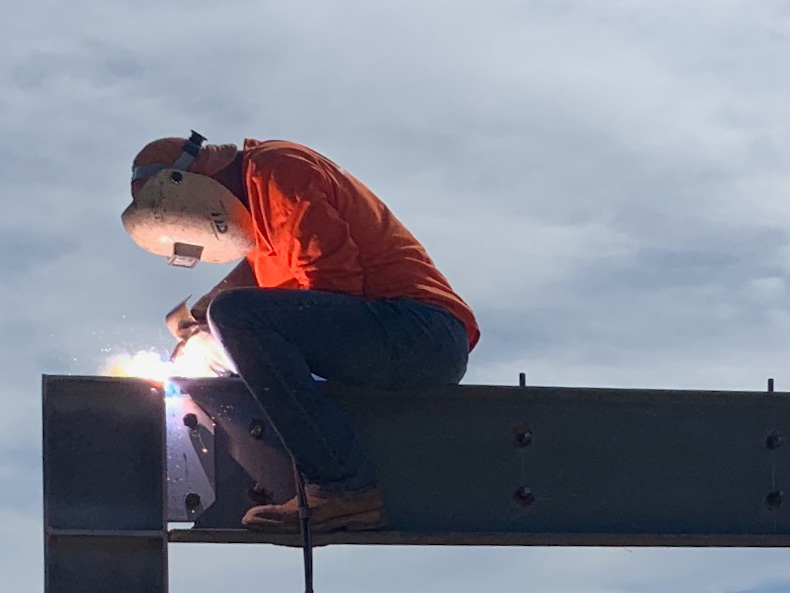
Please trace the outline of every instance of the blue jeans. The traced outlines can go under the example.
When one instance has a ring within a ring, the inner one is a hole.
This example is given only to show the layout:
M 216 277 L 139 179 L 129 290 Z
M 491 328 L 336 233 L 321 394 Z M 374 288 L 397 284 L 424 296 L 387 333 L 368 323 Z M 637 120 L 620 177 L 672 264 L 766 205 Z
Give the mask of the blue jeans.
M 260 402 L 269 420 L 306 479 L 312 493 L 326 496 L 365 491 L 375 486 L 375 477 L 369 461 L 361 447 L 348 417 L 320 391 L 313 375 L 347 385 L 374 386 L 389 390 L 437 386 L 458 383 L 465 373 L 468 356 L 468 339 L 464 325 L 453 315 L 441 308 L 406 299 L 368 300 L 346 294 L 282 289 L 245 288 L 228 290 L 219 294 L 210 305 L 208 319 L 212 333 L 223 345 L 236 366 L 243 381 Z

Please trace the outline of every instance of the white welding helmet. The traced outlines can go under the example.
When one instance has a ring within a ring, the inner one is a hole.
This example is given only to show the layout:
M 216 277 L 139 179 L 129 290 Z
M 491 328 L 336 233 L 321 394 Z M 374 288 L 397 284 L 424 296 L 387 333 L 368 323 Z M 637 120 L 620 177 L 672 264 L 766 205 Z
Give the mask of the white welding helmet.
M 150 252 L 168 257 L 169 264 L 193 268 L 198 261 L 214 263 L 225 263 L 243 258 L 254 246 L 251 217 L 248 211 L 236 196 L 221 184 L 210 177 L 173 169 L 163 169 L 148 180 L 122 215 L 122 222 L 128 234 L 139 246 Z
M 185 267 L 194 267 L 198 261 L 225 263 L 244 258 L 254 246 L 251 216 L 246 208 L 234 194 L 217 181 L 207 176 L 186 171 L 201 145 L 190 138 L 181 158 L 167 169 L 163 164 L 136 168 L 132 179 L 148 179 L 121 216 L 124 228 L 137 245 L 150 252 L 167 257 L 170 264 Z

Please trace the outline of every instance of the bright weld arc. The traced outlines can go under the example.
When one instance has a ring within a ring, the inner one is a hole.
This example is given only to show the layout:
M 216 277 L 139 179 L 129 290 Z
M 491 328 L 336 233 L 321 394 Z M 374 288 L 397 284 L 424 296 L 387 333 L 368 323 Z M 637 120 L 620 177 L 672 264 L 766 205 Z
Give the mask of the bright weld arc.
M 110 357 L 106 362 L 101 372 L 104 375 L 118 377 L 135 377 L 149 380 L 160 389 L 164 389 L 172 376 L 172 363 L 164 359 L 162 355 L 149 350 L 132 353 L 125 353 Z
M 174 380 L 176 378 L 195 378 L 220 376 L 232 368 L 232 364 L 219 346 L 211 340 L 192 338 L 182 350 L 181 354 L 174 360 L 166 359 L 160 354 L 149 350 L 123 354 L 110 357 L 100 374 L 119 377 L 136 377 L 150 380 L 166 397 L 181 397 L 186 395 Z
M 178 385 L 173 381 L 169 379 L 166 379 L 163 384 L 163 390 L 165 398 L 180 397 L 184 395 L 182 391 Z

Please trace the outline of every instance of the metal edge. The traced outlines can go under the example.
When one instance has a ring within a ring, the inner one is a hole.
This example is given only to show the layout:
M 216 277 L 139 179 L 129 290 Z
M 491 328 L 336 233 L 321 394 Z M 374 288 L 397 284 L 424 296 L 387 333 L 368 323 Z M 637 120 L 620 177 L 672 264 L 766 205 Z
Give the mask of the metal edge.
M 162 593 L 168 593 L 169 589 L 169 576 L 168 523 L 168 478 L 167 474 L 168 468 L 167 433 L 167 411 L 164 395 L 160 400 L 160 459 L 161 475 L 160 482 L 161 508 L 162 512 L 160 536 L 163 540 L 162 552 L 163 556 L 162 561 L 162 569 L 163 573 L 162 577 L 163 589 Z
M 661 534 L 607 534 L 593 533 L 577 534 L 569 533 L 547 534 L 512 533 L 420 533 L 397 531 L 371 531 L 367 532 L 337 532 L 325 534 L 314 534 L 314 546 L 339 545 L 405 545 L 446 546 L 492 546 L 501 547 L 524 546 L 559 547 L 727 547 L 771 548 L 790 547 L 790 534 L 775 535 Z M 193 529 L 174 529 L 167 534 L 170 543 L 269 544 L 290 547 L 301 547 L 301 540 L 298 534 L 259 533 L 245 530 Z
M 44 588 L 45 592 L 49 592 L 49 575 L 50 571 L 49 550 L 49 513 L 47 492 L 48 488 L 47 471 L 47 450 L 46 446 L 47 440 L 47 394 L 50 377 L 49 375 L 42 375 L 42 391 L 41 396 L 42 414 L 41 419 L 42 425 L 41 429 L 42 463 L 42 492 L 43 526 L 42 530 L 43 540 L 44 582 Z
M 148 539 L 159 540 L 167 537 L 167 533 L 163 534 L 161 530 L 104 530 L 82 529 L 70 529 L 48 528 L 46 530 L 47 535 L 58 537 L 75 537 L 79 538 L 104 537 L 128 537 Z
M 630 402 L 636 394 L 645 402 L 666 403 L 690 403 L 700 397 L 710 398 L 706 403 L 717 405 L 732 404 L 733 400 L 756 404 L 770 402 L 790 405 L 790 392 L 774 391 L 712 390 L 590 387 L 536 386 L 465 384 L 409 391 L 388 391 L 383 389 L 351 387 L 328 382 L 325 387 L 330 394 L 335 395 L 376 392 L 377 397 L 403 397 L 406 392 L 410 398 L 454 398 L 474 391 L 474 398 L 484 398 L 488 396 L 517 395 L 526 399 L 550 399 L 580 398 L 610 402 Z M 209 383 L 223 387 L 244 385 L 241 379 L 235 377 L 225 378 L 191 379 L 178 377 L 170 379 L 178 385 L 188 390 L 189 386 L 204 387 Z M 122 377 L 67 375 L 44 375 L 51 381 L 129 382 L 150 381 L 143 379 Z

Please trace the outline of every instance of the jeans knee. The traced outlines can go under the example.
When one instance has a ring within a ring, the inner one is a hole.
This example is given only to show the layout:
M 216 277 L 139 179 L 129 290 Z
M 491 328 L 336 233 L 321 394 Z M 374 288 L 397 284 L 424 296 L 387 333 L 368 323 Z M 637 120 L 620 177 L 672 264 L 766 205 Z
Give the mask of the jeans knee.
M 207 311 L 207 318 L 210 324 L 220 327 L 225 326 L 241 318 L 247 309 L 243 302 L 243 289 L 228 289 L 218 294 L 211 302 Z

